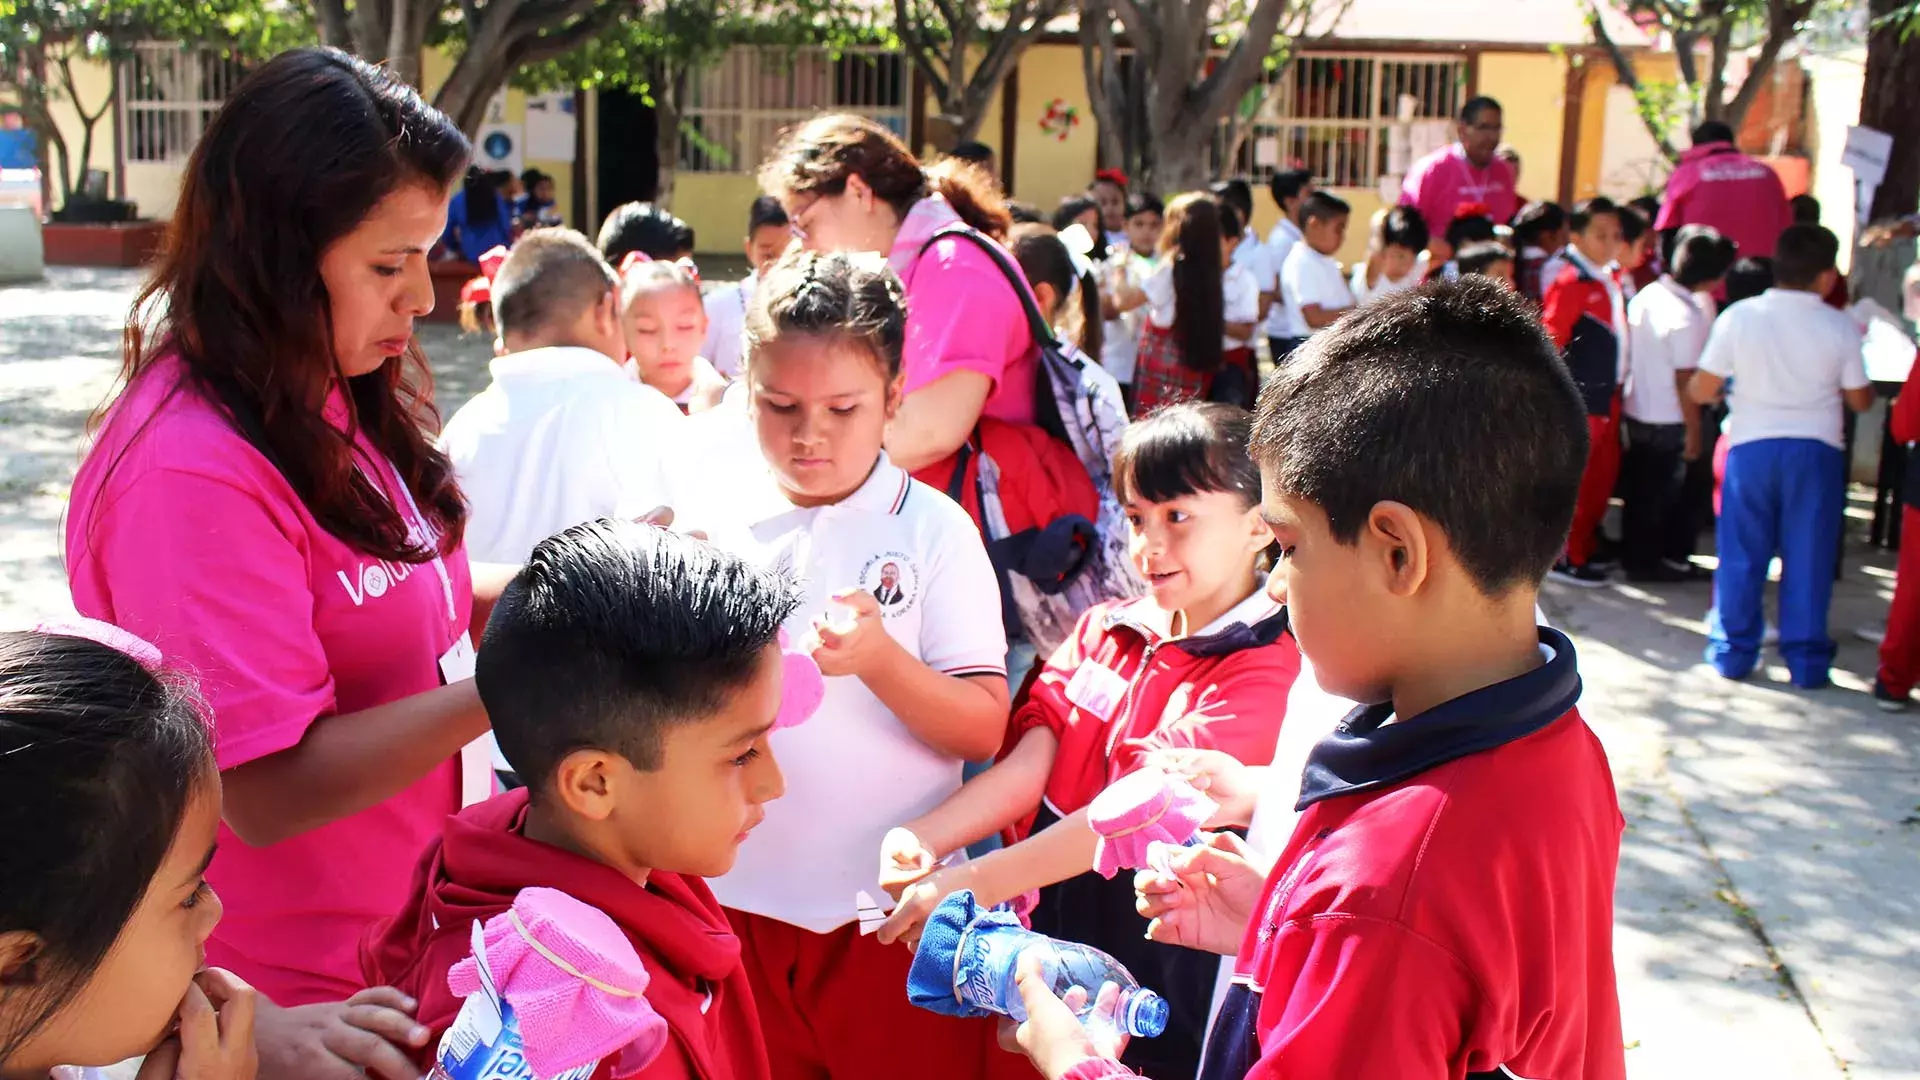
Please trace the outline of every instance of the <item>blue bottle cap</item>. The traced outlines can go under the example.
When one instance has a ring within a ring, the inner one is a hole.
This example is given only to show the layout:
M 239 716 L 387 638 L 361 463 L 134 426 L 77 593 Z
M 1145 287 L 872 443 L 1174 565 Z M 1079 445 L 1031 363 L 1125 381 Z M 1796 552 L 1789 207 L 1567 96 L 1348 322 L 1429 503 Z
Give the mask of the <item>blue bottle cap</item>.
M 1135 1037 L 1157 1037 L 1164 1033 L 1168 1025 L 1170 1014 L 1169 1002 L 1152 991 L 1142 988 L 1129 996 L 1124 1008 L 1123 1025 L 1129 1034 Z

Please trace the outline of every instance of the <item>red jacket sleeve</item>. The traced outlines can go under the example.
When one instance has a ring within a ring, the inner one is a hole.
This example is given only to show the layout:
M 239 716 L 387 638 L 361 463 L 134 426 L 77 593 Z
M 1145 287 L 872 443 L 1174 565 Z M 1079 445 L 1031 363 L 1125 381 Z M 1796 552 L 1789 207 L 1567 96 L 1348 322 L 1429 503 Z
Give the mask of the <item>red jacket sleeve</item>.
M 1557 347 L 1564 349 L 1570 341 L 1573 329 L 1586 305 L 1586 282 L 1579 279 L 1575 270 L 1569 267 L 1562 269 L 1560 277 L 1544 286 L 1542 320 L 1549 335 Z
M 1920 441 L 1920 355 L 1916 355 L 1916 363 L 1891 408 L 1890 423 L 1892 435 L 1895 441 L 1904 444 Z
M 1247 1080 L 1288 1080 L 1308 1076 L 1363 1080 L 1383 1080 L 1460 1075 L 1454 1060 L 1467 1037 L 1482 998 L 1468 972 L 1446 949 L 1398 924 L 1347 914 L 1328 914 L 1285 924 L 1274 938 L 1269 968 L 1260 973 L 1265 988 L 1258 1017 L 1260 1057 L 1247 1074 Z
M 1027 731 L 1043 726 L 1059 737 L 1065 728 L 1073 707 L 1066 695 L 1067 687 L 1080 665 L 1087 659 L 1089 646 L 1097 637 L 1095 617 L 1104 613 L 1104 606 L 1097 606 L 1083 613 L 1071 634 L 1046 661 L 1039 675 L 1033 682 L 1027 696 L 1012 713 L 1003 753 L 1010 751 Z
M 1156 749 L 1214 749 L 1227 753 L 1248 765 L 1266 765 L 1271 762 L 1289 693 L 1300 672 L 1301 657 L 1293 637 L 1288 633 L 1271 645 L 1246 650 L 1215 671 L 1179 719 L 1158 726 L 1145 736 L 1120 742 L 1113 755 L 1114 775 L 1123 775 L 1139 769 L 1145 756 Z

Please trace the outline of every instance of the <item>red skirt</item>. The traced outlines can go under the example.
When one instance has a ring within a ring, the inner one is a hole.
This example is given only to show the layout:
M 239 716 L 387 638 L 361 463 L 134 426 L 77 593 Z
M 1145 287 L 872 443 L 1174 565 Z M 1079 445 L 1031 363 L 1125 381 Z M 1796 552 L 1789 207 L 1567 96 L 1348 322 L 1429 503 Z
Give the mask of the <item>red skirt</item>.
M 1141 416 L 1161 406 L 1192 400 L 1206 400 L 1213 375 L 1192 370 L 1184 364 L 1179 343 L 1172 330 L 1156 327 L 1149 321 L 1142 330 L 1134 377 L 1136 400 L 1135 416 Z

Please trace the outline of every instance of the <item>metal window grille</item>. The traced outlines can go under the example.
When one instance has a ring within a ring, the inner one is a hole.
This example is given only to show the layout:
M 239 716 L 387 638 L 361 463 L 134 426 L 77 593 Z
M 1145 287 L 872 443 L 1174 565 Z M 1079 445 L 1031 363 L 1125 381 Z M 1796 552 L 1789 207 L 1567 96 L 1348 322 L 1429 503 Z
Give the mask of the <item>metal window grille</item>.
M 185 47 L 177 43 L 141 43 L 119 67 L 123 140 L 128 162 L 184 163 L 210 120 L 246 72 L 242 63 L 209 49 Z
M 879 49 L 850 49 L 836 53 L 820 48 L 787 49 L 740 46 L 691 79 L 683 114 L 678 168 L 689 172 L 748 174 L 759 167 L 776 144 L 782 132 L 822 112 L 850 112 L 872 117 L 905 138 L 909 119 L 910 71 L 902 55 Z
M 1392 54 L 1311 52 L 1297 56 L 1283 68 L 1266 76 L 1269 92 L 1242 141 L 1234 147 L 1231 126 L 1224 128 L 1215 152 L 1219 173 L 1266 179 L 1281 167 L 1304 166 L 1327 186 L 1374 188 L 1382 176 L 1405 164 L 1391 161 L 1395 129 L 1405 123 L 1451 119 L 1464 102 L 1467 73 L 1465 58 Z

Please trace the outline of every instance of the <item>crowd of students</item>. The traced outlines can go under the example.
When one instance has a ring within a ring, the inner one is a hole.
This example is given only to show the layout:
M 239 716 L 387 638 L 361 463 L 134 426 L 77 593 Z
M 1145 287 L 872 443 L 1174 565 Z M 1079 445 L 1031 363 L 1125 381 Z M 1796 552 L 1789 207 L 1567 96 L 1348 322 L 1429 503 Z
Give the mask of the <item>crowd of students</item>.
M 1713 645 L 1724 675 L 1752 668 L 1769 544 L 1788 558 L 1780 641 L 1798 682 L 1824 680 L 1821 527 L 1836 503 L 1838 397 L 1858 406 L 1858 332 L 1818 300 L 1832 284 L 1832 236 L 1806 225 L 1779 234 L 1769 291 L 1750 299 L 1729 241 L 1708 227 L 1681 228 L 1665 271 L 1630 295 L 1619 207 L 1512 207 L 1495 104 L 1469 103 L 1456 153 L 1374 223 L 1364 264 L 1338 265 L 1351 209 L 1296 170 L 1272 179 L 1282 223 L 1260 242 L 1245 184 L 1154 199 L 1107 172 L 1048 227 L 1006 204 L 977 155 L 925 164 L 876 122 L 824 115 L 788 133 L 765 164 L 744 236 L 752 275 L 703 296 L 685 224 L 648 204 L 617 207 L 594 240 L 559 227 L 526 230 L 488 273 L 491 384 L 439 427 L 412 324 L 433 306 L 428 260 L 450 227 L 476 232 L 466 138 L 390 74 L 331 50 L 300 49 L 262 65 L 210 123 L 189 167 L 167 246 L 129 331 L 124 390 L 99 419 L 67 521 L 67 569 L 81 622 L 0 636 L 0 812 L 16 822 L 0 855 L 0 1059 L 11 1076 L 103 1066 L 145 1053 L 152 1075 L 413 1079 L 459 1007 L 446 982 L 471 930 L 530 886 L 556 887 L 608 913 L 641 955 L 672 1040 L 646 1078 L 865 1080 L 909 1071 L 957 1080 L 1432 1075 L 1625 1076 L 1610 934 L 1621 820 L 1604 752 L 1583 720 L 1574 644 L 1541 623 L 1535 597 L 1549 570 L 1583 578 L 1626 426 L 1630 569 L 1680 553 L 1681 464 L 1708 456 L 1702 404 L 1732 391 Z M 932 907 L 957 889 L 1023 910 L 1036 929 L 1110 950 L 1172 1005 L 1168 1034 L 1129 1045 L 1091 1032 L 1026 964 L 1015 1057 L 994 1024 L 915 1009 L 905 995 L 912 943 Z M 1134 588 L 1085 607 L 1056 649 L 1009 610 L 1046 544 L 1000 537 L 1027 460 L 993 451 L 1012 432 L 1042 447 L 1124 383 L 1137 417 L 1089 469 L 1087 513 L 1043 538 L 1085 548 L 1096 495 L 1115 501 Z M 1183 775 L 1220 804 L 1214 831 L 1158 869 L 1110 882 L 1094 871 L 1089 801 L 1142 767 Z M 860 933 L 860 892 L 897 901 L 878 934 Z M 797 662 L 825 679 L 810 720 L 789 676 Z M 1443 188 L 1482 184 L 1465 215 Z

